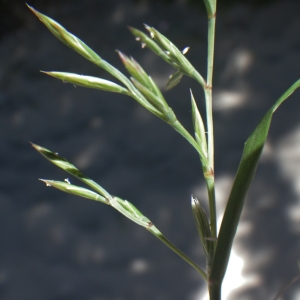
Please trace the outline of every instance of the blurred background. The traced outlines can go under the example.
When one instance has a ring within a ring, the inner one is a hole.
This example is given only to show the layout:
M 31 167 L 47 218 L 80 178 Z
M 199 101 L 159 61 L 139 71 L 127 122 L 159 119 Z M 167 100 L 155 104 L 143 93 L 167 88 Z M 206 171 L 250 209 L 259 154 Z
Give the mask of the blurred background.
M 190 208 L 190 195 L 194 194 L 207 208 L 205 185 L 198 156 L 190 145 L 167 125 L 127 97 L 73 86 L 41 74 L 39 70 L 73 72 L 112 80 L 111 76 L 87 61 L 54 38 L 28 9 L 23 1 L 0 0 L 0 299 L 47 300 L 77 299 L 100 300 L 180 299 L 195 300 L 206 299 L 204 281 L 195 271 L 145 230 L 126 219 L 108 206 L 72 196 L 46 187 L 37 178 L 63 180 L 70 175 L 52 165 L 31 148 L 30 141 L 62 155 L 111 193 L 133 203 L 177 246 L 202 266 L 205 262 Z M 300 77 L 300 4 L 298 0 L 266 1 L 233 1 L 220 1 L 217 22 L 214 86 L 214 103 L 218 213 L 222 214 L 242 152 L 244 143 L 267 110 L 284 91 Z M 223 290 L 224 300 L 273 299 L 283 286 L 299 274 L 300 226 L 300 92 L 296 91 L 274 116 L 269 136 L 243 212 Z M 127 74 L 114 49 L 134 57 L 163 89 L 173 70 L 148 50 L 142 49 L 127 29 L 128 25 L 143 29 L 144 23 L 154 27 L 173 41 L 180 49 L 190 46 L 187 57 L 203 75 L 206 71 L 206 53 L 207 21 L 202 1 L 85 0 L 43 1 L 33 0 L 28 3 L 57 21 L 85 42 L 103 58 Z M 192 130 L 189 88 L 193 90 L 199 108 L 204 116 L 204 99 L 202 89 L 189 78 L 183 78 L 181 84 L 163 94 L 185 127 Z M 300 299 L 300 281 L 289 288 L 280 299 Z

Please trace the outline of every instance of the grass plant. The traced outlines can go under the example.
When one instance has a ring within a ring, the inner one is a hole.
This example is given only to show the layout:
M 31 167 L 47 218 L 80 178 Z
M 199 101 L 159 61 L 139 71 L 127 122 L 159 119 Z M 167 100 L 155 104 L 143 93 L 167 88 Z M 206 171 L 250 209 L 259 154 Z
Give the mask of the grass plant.
M 208 218 L 201 203 L 195 197 L 191 196 L 192 213 L 206 259 L 206 269 L 202 269 L 190 258 L 167 239 L 152 222 L 131 203 L 118 197 L 112 195 L 98 184 L 89 178 L 64 158 L 45 148 L 32 143 L 32 146 L 49 161 L 85 183 L 89 188 L 78 186 L 65 182 L 41 179 L 47 186 L 51 186 L 64 192 L 100 202 L 110 206 L 135 223 L 145 228 L 195 269 L 203 278 L 207 282 L 210 300 L 221 300 L 221 286 L 227 267 L 233 242 L 244 204 L 244 200 L 256 170 L 257 165 L 267 137 L 273 114 L 277 109 L 300 85 L 300 79 L 293 84 L 275 103 L 267 112 L 261 121 L 247 140 L 226 206 L 219 232 L 217 230 L 216 206 L 214 172 L 214 142 L 212 100 L 214 49 L 217 0 L 203 0 L 207 11 L 208 27 L 207 70 L 206 76 L 202 76 L 185 56 L 188 48 L 181 51 L 166 37 L 154 28 L 146 25 L 146 33 L 135 28 L 129 27 L 130 31 L 139 42 L 174 68 L 175 72 L 169 79 L 166 88 L 170 89 L 177 85 L 183 76 L 187 76 L 197 81 L 203 90 L 206 107 L 205 115 L 206 125 L 203 121 L 192 92 L 190 94 L 193 129 L 193 136 L 188 132 L 180 122 L 157 85 L 136 60 L 118 51 L 118 55 L 130 75 L 129 78 L 97 54 L 82 41 L 52 19 L 29 6 L 31 10 L 52 33 L 55 37 L 88 60 L 106 71 L 116 79 L 117 83 L 100 78 L 64 72 L 42 72 L 60 80 L 85 87 L 116 93 L 120 93 L 132 98 L 145 108 L 168 124 L 188 141 L 198 154 L 201 162 L 203 177 L 206 183 L 209 208 Z

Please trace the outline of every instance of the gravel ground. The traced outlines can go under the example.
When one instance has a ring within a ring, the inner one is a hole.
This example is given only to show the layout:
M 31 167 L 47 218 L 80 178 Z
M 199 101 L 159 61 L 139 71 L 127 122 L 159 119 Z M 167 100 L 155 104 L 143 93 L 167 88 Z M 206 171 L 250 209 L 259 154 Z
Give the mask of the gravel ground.
M 58 152 L 113 194 L 129 200 L 145 213 L 168 238 L 200 264 L 205 263 L 191 214 L 190 195 L 194 194 L 205 204 L 206 199 L 199 160 L 191 147 L 175 131 L 127 97 L 72 86 L 43 75 L 38 70 L 68 71 L 111 79 L 108 75 L 57 41 L 21 3 L 18 13 L 24 17 L 22 26 L 6 35 L 0 41 L 0 167 L 0 300 L 42 300 L 78 299 L 99 300 L 146 299 L 164 300 L 173 299 L 202 300 L 205 286 L 198 274 L 146 231 L 125 219 L 109 207 L 46 188 L 37 178 L 64 180 L 68 175 L 50 164 L 29 146 L 29 141 Z M 300 1 L 285 0 L 259 7 L 243 4 L 220 10 L 218 15 L 216 48 L 214 105 L 216 142 L 216 178 L 220 212 L 222 212 L 242 151 L 243 143 L 270 106 L 300 75 Z M 299 90 L 276 113 L 257 174 L 248 197 L 235 244 L 235 254 L 244 262 L 242 270 L 232 263 L 233 276 L 224 281 L 224 290 L 237 281 L 240 271 L 247 280 L 227 298 L 231 300 L 244 299 L 272 299 L 284 284 L 299 273 L 298 263 L 300 246 L 300 119 Z M 191 46 L 187 56 L 201 72 L 205 73 L 206 37 L 206 19 L 204 13 L 179 1 L 171 5 L 159 3 L 150 5 L 146 2 L 86 0 L 69 3 L 55 1 L 43 11 L 82 39 L 106 60 L 126 73 L 114 50 L 118 49 L 137 58 L 162 89 L 172 71 L 168 66 L 134 41 L 126 27 L 130 25 L 142 29 L 144 23 L 154 26 L 181 48 Z M 184 78 L 181 85 L 165 93 L 166 98 L 184 125 L 191 130 L 191 114 L 189 91 L 191 86 L 202 112 L 204 108 L 202 90 L 191 80 Z M 282 299 L 299 299 L 300 289 L 297 282 L 287 291 Z

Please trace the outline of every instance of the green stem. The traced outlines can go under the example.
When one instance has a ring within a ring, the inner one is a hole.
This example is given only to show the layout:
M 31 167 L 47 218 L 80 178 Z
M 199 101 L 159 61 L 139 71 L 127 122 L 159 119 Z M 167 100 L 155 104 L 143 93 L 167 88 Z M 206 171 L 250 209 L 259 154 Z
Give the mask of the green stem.
M 208 158 L 210 173 L 205 175 L 207 184 L 209 201 L 210 213 L 210 221 L 211 229 L 213 237 L 217 236 L 216 206 L 215 200 L 214 173 L 214 140 L 213 123 L 212 100 L 212 85 L 213 71 L 214 51 L 215 29 L 215 23 L 216 21 L 215 14 L 208 19 L 208 48 L 207 71 L 207 83 L 204 89 L 206 104 L 207 127 L 208 141 Z
M 209 292 L 210 300 L 221 300 L 221 286 L 222 282 L 213 282 L 209 281 Z
M 169 124 L 179 133 L 195 148 L 198 153 L 199 153 L 202 165 L 203 166 L 207 166 L 208 164 L 208 163 L 202 150 L 194 139 L 190 134 L 176 118 L 176 121 L 170 124 L 169 122 Z
M 185 254 L 167 239 L 154 225 L 148 229 L 154 235 L 160 240 L 174 252 L 190 265 L 199 273 L 201 274 L 203 278 L 207 281 L 207 274 L 193 261 Z
M 211 85 L 207 83 L 207 84 L 204 90 L 205 95 L 206 107 L 207 127 L 208 150 L 208 159 L 211 170 L 214 170 L 214 138 L 213 133 L 214 135 L 213 128 L 213 123 L 212 104 L 212 94 Z
M 208 194 L 209 202 L 210 221 L 210 225 L 212 236 L 213 237 L 217 237 L 217 227 L 216 210 L 215 191 L 214 177 L 210 177 L 212 178 L 206 178 L 206 182 Z M 216 241 L 215 243 L 215 247 L 216 245 Z
M 207 70 L 207 85 L 210 87 L 212 87 L 213 70 L 214 56 L 214 49 L 215 35 L 216 15 L 212 16 L 208 20 L 208 51 Z

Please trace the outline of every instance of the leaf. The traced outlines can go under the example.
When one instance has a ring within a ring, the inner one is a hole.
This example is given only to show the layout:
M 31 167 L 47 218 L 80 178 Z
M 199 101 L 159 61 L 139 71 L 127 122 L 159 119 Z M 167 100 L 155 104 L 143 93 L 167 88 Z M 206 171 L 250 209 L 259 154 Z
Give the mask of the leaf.
M 64 158 L 58 155 L 58 153 L 55 153 L 45 148 L 35 144 L 31 143 L 32 147 L 35 149 L 43 156 L 49 161 L 53 164 L 69 173 L 89 186 L 105 198 L 108 199 L 110 198 L 110 194 L 98 184 L 79 171 L 74 165 L 70 163 Z
M 166 90 L 169 90 L 176 86 L 180 81 L 182 78 L 184 74 L 182 72 L 178 71 L 177 71 L 170 76 L 166 85 Z
M 137 29 L 132 27 L 128 27 L 131 32 L 136 38 L 136 40 L 141 42 L 142 43 L 142 47 L 147 47 L 157 55 L 167 62 L 168 63 L 172 64 L 172 62 L 168 55 L 166 54 L 164 50 L 163 51 L 154 40 L 141 31 Z
M 233 241 L 239 221 L 242 210 L 244 204 L 244 200 L 255 173 L 259 158 L 263 149 L 268 133 L 273 114 L 283 101 L 287 99 L 296 89 L 300 87 L 300 78 L 284 93 L 268 111 L 254 131 L 247 140 L 245 144 L 244 149 L 240 163 L 226 207 L 220 230 L 211 272 L 210 279 L 211 282 L 222 282 L 223 278 L 225 274 L 230 254 Z
M 118 197 L 114 197 L 122 206 L 122 207 L 130 213 L 135 219 L 140 221 L 140 225 L 144 227 L 149 230 L 150 227 L 154 226 L 152 222 L 136 208 L 133 204 L 126 200 L 124 200 Z
M 207 274 L 194 262 L 185 254 L 167 239 L 149 219 L 145 216 L 131 203 L 118 197 L 113 197 L 99 185 L 84 175 L 73 165 L 56 153 L 35 144 L 31 145 L 48 160 L 57 166 L 71 174 L 91 187 L 99 193 L 100 195 L 84 188 L 70 184 L 68 180 L 65 182 L 49 180 L 43 180 L 49 187 L 49 185 L 68 193 L 94 200 L 99 201 L 111 206 L 126 217 L 137 224 L 145 228 L 189 264 L 202 275 L 205 280 L 207 280 Z
M 153 93 L 160 98 L 165 102 L 161 92 L 160 91 L 158 87 L 152 79 L 145 71 L 138 62 L 131 57 L 132 58 L 130 58 L 119 51 L 117 51 L 123 63 L 130 74 L 134 79 Z M 166 102 L 165 105 L 167 105 Z
M 127 95 L 129 95 L 129 94 L 128 90 L 117 84 L 113 82 L 104 79 L 91 76 L 88 76 L 71 73 L 65 72 L 45 72 L 43 71 L 41 72 L 61 80 L 65 82 L 68 82 L 72 84 L 88 88 L 98 89 L 111 92 L 119 93 Z
M 213 255 L 214 247 L 212 242 L 211 241 L 212 236 L 209 224 L 206 213 L 205 212 L 198 199 L 193 196 L 192 195 L 191 200 L 192 211 L 196 227 L 205 253 L 208 265 L 210 265 Z
M 183 71 L 188 74 L 189 74 L 193 67 L 190 63 L 178 48 L 167 38 L 154 28 L 147 25 L 145 25 L 146 30 L 150 33 L 150 35 L 165 52 L 167 54 L 171 61 L 172 61 Z
M 74 35 L 69 32 L 63 27 L 58 23 L 49 17 L 39 12 L 32 7 L 27 4 L 28 7 L 51 32 L 53 35 L 63 43 L 74 50 L 87 59 L 93 62 L 94 63 L 98 64 L 101 62 L 102 58 L 100 57 L 90 48 L 82 41 Z
M 195 137 L 198 144 L 202 151 L 204 158 L 201 159 L 203 159 L 208 157 L 207 152 L 207 143 L 206 138 L 205 129 L 201 115 L 197 107 L 192 91 L 190 91 L 191 93 L 192 114 L 193 125 L 195 133 Z
M 120 51 L 117 51 L 118 54 L 122 62 L 126 68 L 130 75 L 142 84 L 149 89 L 149 81 L 147 73 L 144 70 L 133 58 L 130 58 L 124 54 Z
M 96 53 L 81 40 L 77 37 L 68 31 L 62 26 L 54 20 L 47 16 L 39 12 L 32 7 L 27 4 L 28 7 L 39 19 L 51 32 L 53 35 L 63 43 L 81 55 L 85 58 L 98 66 L 103 69 L 122 82 L 125 86 L 129 88 L 132 86 L 130 80 L 125 76 L 117 69 L 104 60 Z
M 206 83 L 203 77 L 196 70 L 179 49 L 168 39 L 154 28 L 147 25 L 145 25 L 146 30 L 150 33 L 151 38 L 150 38 L 142 32 L 140 30 L 130 27 L 129 28 L 131 32 L 136 38 L 137 40 L 142 42 L 142 45 L 146 46 L 156 54 L 166 61 L 166 62 L 179 71 L 195 79 L 204 87 Z
M 66 159 L 51 151 L 35 144 L 31 145 L 48 160 L 55 165 L 62 169 L 66 171 L 92 188 L 99 194 L 103 196 L 105 203 L 113 207 L 126 217 L 141 226 L 148 228 L 153 225 L 148 218 L 144 216 L 130 203 L 121 199 L 116 197 L 112 197 L 108 192 L 95 182 L 80 172 L 73 164 L 69 163 Z M 81 196 L 85 195 L 85 197 L 90 199 L 96 196 L 92 194 L 90 194 L 94 192 L 88 194 L 88 190 L 75 186 L 67 191 L 66 189 L 71 186 L 67 183 L 56 181 L 46 180 L 42 180 L 47 184 L 48 183 L 49 185 L 69 193 L 77 194 L 81 193 L 80 197 Z
M 147 100 L 149 103 L 163 115 L 168 108 L 168 104 L 167 106 L 165 99 L 163 97 L 161 98 L 159 97 L 146 87 L 143 85 L 138 81 L 133 78 L 131 78 L 132 81 L 135 86 Z
M 43 179 L 39 179 L 42 181 L 48 186 L 50 186 L 60 190 L 67 193 L 92 200 L 102 202 L 100 203 L 108 204 L 108 201 L 102 196 L 96 193 L 85 188 L 68 183 L 60 181 L 49 180 Z

